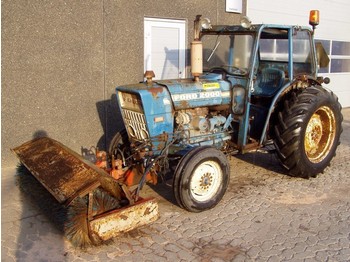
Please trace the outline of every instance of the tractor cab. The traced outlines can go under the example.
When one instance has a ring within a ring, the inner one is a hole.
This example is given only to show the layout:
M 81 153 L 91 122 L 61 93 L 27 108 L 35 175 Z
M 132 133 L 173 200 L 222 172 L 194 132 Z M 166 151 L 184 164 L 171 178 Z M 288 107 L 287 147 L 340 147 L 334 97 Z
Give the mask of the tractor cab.
M 227 26 L 211 26 L 207 19 L 201 19 L 198 15 L 195 24 L 195 36 L 196 40 L 202 43 L 202 59 L 204 76 L 215 74 L 230 84 L 232 92 L 231 108 L 237 132 L 236 142 L 241 151 L 249 150 L 266 142 L 269 138 L 268 134 L 269 120 L 278 100 L 282 97 L 285 90 L 289 88 L 300 79 L 316 79 L 317 71 L 316 51 L 313 39 L 313 31 L 308 27 L 262 24 L 252 25 L 245 16 L 242 20 L 241 25 Z M 194 69 L 198 67 L 191 65 Z

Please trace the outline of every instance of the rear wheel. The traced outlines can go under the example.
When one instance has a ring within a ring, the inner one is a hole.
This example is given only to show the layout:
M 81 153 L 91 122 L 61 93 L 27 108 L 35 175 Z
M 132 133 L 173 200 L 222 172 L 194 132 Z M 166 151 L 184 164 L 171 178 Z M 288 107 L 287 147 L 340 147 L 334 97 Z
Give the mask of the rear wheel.
M 341 107 L 335 95 L 320 87 L 316 87 L 312 86 L 305 89 L 298 90 L 291 93 L 290 97 L 286 98 L 277 115 L 277 121 L 274 130 L 275 143 L 278 157 L 282 163 L 289 171 L 292 176 L 298 176 L 306 178 L 310 177 L 314 177 L 325 169 L 329 165 L 331 160 L 335 155 L 342 129 L 341 124 L 342 120 Z
M 176 169 L 175 173 L 173 186 L 175 197 L 179 205 L 189 211 L 194 212 L 200 212 L 214 207 L 222 198 L 226 191 L 229 181 L 229 164 L 225 155 L 220 151 L 212 147 L 198 147 L 188 152 L 180 161 Z

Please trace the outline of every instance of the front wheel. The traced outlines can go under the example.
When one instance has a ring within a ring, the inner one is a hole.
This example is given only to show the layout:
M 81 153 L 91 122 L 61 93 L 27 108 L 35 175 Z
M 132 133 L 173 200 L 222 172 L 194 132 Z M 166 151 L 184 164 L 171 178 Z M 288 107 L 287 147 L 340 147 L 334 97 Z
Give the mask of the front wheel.
M 220 151 L 212 147 L 198 147 L 188 152 L 180 161 L 176 169 L 173 185 L 175 197 L 179 205 L 189 211 L 194 212 L 199 212 L 215 207 L 222 198 L 226 191 L 229 181 L 230 168 L 226 156 Z
M 114 155 L 115 159 L 119 159 L 123 161 L 124 165 L 130 155 L 131 150 L 130 149 L 130 144 L 126 129 L 123 129 L 123 130 L 115 134 L 109 146 L 109 150 L 108 151 L 110 156 Z
M 284 100 L 283 107 L 277 115 L 277 122 L 274 129 L 274 135 L 277 154 L 281 162 L 289 171 L 292 176 L 297 176 L 306 178 L 313 177 L 322 172 L 329 165 L 331 160 L 335 155 L 342 129 L 341 123 L 342 121 L 341 106 L 336 95 L 320 87 L 311 86 L 307 88 L 292 92 L 290 96 Z

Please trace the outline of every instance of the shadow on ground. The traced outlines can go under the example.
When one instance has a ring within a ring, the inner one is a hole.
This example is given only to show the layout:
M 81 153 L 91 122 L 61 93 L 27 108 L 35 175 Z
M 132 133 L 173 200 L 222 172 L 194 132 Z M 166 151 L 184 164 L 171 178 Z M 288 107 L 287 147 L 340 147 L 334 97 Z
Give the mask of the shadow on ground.
M 157 185 L 148 184 L 150 188 L 153 191 L 166 201 L 173 205 L 178 206 L 173 191 L 173 170 L 166 175 L 160 177 Z
M 16 257 L 16 261 L 32 261 L 34 257 L 50 259 L 44 250 L 39 250 L 44 246 L 47 239 L 56 239 L 54 245 L 56 249 L 61 251 L 65 249 L 64 236 L 64 224 L 67 218 L 67 210 L 60 205 L 58 203 L 54 198 L 32 175 L 23 165 L 18 165 L 16 172 L 16 183 L 19 187 L 21 196 L 23 200 L 23 208 L 21 218 L 21 228 L 17 242 Z M 62 254 L 56 254 L 64 261 L 65 254 L 62 251 Z M 53 243 L 49 243 L 47 247 L 48 249 L 52 248 Z M 58 233 L 62 237 L 57 237 Z
M 344 120 L 343 123 L 343 133 L 341 135 L 340 140 L 341 144 L 346 146 L 350 147 L 350 135 L 349 137 L 350 132 L 348 132 L 348 131 L 350 127 L 350 121 L 346 120 Z
M 284 175 L 288 175 L 287 171 L 286 170 L 280 163 L 275 154 L 276 153 L 269 153 L 261 152 L 257 151 L 257 152 L 248 153 L 241 155 L 235 155 L 233 159 L 237 158 L 238 159 L 245 162 L 255 166 L 258 166 L 272 172 Z

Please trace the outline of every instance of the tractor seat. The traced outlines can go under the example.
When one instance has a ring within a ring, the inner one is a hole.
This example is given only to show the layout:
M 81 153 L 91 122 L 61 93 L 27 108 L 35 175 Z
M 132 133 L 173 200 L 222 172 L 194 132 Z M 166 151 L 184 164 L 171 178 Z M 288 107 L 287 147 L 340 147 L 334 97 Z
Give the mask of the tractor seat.
M 261 73 L 258 74 L 256 83 L 255 83 L 252 91 L 252 95 L 269 97 L 274 95 L 282 86 L 284 82 L 285 78 L 284 70 L 283 72 L 282 70 L 275 68 L 265 68 L 263 69 L 262 69 Z

